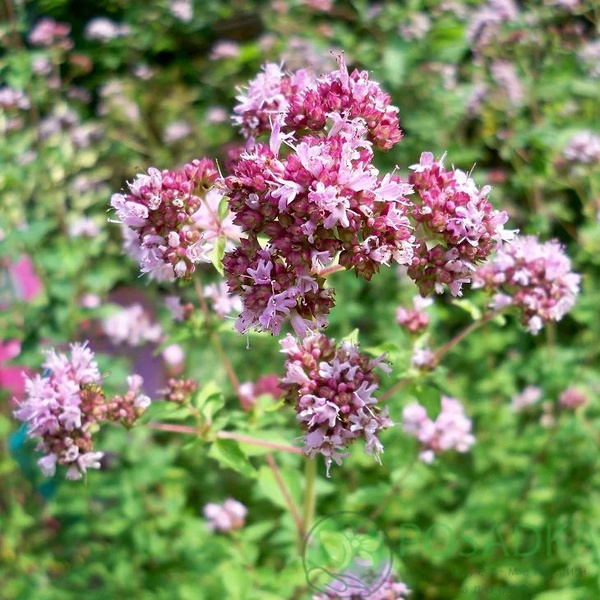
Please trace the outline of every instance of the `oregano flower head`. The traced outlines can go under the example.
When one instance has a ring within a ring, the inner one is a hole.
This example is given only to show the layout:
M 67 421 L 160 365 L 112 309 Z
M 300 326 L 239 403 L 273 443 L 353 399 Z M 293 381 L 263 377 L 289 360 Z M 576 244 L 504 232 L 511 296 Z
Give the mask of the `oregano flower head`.
M 375 396 L 379 383 L 376 368 L 388 369 L 383 356 L 373 359 L 360 352 L 357 345 L 346 340 L 338 344 L 321 333 L 313 333 L 298 341 L 289 334 L 281 341 L 282 351 L 286 356 L 286 374 L 282 381 L 287 400 L 295 406 L 297 417 L 306 432 L 304 437 L 305 453 L 311 458 L 321 453 L 325 460 L 328 476 L 332 462 L 341 463 L 348 445 L 361 437 L 365 442 L 365 451 L 378 459 L 384 448 L 378 437 L 379 432 L 393 425 L 388 416 L 387 408 L 381 409 Z

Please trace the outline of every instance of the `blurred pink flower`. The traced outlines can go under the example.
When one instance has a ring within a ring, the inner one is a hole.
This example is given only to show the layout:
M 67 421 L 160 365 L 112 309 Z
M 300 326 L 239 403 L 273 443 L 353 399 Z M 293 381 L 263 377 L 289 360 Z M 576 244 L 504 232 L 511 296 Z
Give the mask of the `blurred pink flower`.
M 209 57 L 212 60 L 216 60 L 228 58 L 236 58 L 240 53 L 240 47 L 238 43 L 231 41 L 227 40 L 223 40 L 218 42 L 212 47 Z

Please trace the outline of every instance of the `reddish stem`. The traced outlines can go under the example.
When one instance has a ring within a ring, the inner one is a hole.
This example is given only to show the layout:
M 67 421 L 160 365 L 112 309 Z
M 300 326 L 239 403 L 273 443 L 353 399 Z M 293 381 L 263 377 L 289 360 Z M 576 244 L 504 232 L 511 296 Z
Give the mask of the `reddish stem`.
M 289 508 L 297 528 L 299 537 L 303 540 L 304 534 L 304 524 L 301 515 L 284 481 L 280 471 L 273 457 L 267 453 L 266 458 L 267 462 L 273 473 L 276 482 Z
M 481 319 L 472 323 L 453 337 L 434 354 L 433 363 L 437 364 L 444 355 L 466 337 L 471 333 L 500 314 L 503 309 L 498 309 L 487 314 L 483 315 Z M 391 397 L 398 391 L 408 384 L 411 378 L 404 378 L 399 381 L 380 396 L 379 401 L 382 402 L 387 400 Z
M 320 277 L 327 277 L 327 276 L 336 272 L 341 271 L 346 269 L 347 268 L 341 265 L 337 264 L 325 268 L 316 274 Z
M 293 446 L 256 438 L 235 432 L 225 431 L 220 431 L 215 434 L 218 439 L 232 439 L 239 442 L 271 449 L 295 454 L 299 455 L 303 454 L 301 449 Z M 152 429 L 171 432 L 195 435 L 199 435 L 199 430 L 195 427 L 186 425 L 182 425 L 167 423 L 160 423 L 152 422 L 147 424 Z

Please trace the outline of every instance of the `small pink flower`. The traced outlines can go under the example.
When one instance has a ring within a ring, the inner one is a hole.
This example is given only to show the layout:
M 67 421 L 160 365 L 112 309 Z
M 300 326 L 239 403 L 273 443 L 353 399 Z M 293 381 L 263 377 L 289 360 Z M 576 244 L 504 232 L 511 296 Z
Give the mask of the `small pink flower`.
M 104 318 L 102 324 L 104 334 L 109 338 L 114 345 L 119 345 L 140 346 L 148 342 L 158 342 L 162 335 L 162 327 L 157 323 L 153 323 L 148 315 L 142 305 L 136 303 L 127 307 L 123 307 L 118 311 Z
M 171 344 L 165 348 L 162 352 L 162 356 L 168 366 L 172 367 L 176 367 L 181 366 L 185 359 L 185 354 L 183 348 L 178 344 Z
M 404 431 L 418 440 L 422 449 L 420 455 L 421 460 L 429 464 L 433 461 L 438 453 L 453 450 L 463 453 L 467 452 L 476 441 L 472 433 L 472 421 L 466 417 L 463 407 L 459 401 L 443 395 L 441 402 L 441 410 L 435 420 L 430 419 L 424 407 L 416 402 L 406 406 L 403 411 L 403 427 Z
M 560 394 L 559 401 L 561 407 L 568 409 L 573 410 L 588 403 L 589 400 L 587 395 L 581 390 L 574 387 L 569 387 Z
M 216 43 L 211 50 L 209 57 L 212 60 L 217 60 L 229 58 L 236 58 L 240 53 L 240 47 L 238 43 L 231 41 L 227 40 L 223 40 Z
M 520 393 L 515 395 L 512 399 L 512 403 L 511 407 L 514 412 L 521 412 L 536 403 L 542 398 L 543 392 L 539 387 L 529 385 Z
M 562 246 L 557 241 L 541 242 L 534 236 L 519 236 L 501 246 L 491 261 L 479 268 L 475 275 L 475 287 L 484 287 L 491 293 L 495 293 L 493 302 L 495 306 L 512 306 L 521 312 L 521 321 L 532 334 L 537 334 L 546 322 L 559 321 L 574 307 L 580 288 L 581 276 L 572 271 L 571 263 Z
M 207 526 L 210 531 L 228 532 L 234 530 L 240 529 L 244 526 L 247 513 L 247 509 L 243 504 L 232 498 L 228 498 L 226 501 L 220 504 L 212 503 L 207 504 L 203 510 L 204 515 L 207 520 Z

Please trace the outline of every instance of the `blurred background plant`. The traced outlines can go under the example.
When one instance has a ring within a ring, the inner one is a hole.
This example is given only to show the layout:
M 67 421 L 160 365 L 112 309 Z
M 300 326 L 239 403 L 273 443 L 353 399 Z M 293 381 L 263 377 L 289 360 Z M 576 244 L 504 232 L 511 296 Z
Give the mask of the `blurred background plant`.
M 415 399 L 437 414 L 441 394 L 460 398 L 473 422 L 477 442 L 469 454 L 444 455 L 432 465 L 413 464 L 417 444 L 394 427 L 381 436 L 386 448 L 381 467 L 355 449 L 330 480 L 317 479 L 318 514 L 347 510 L 373 515 L 392 543 L 396 569 L 418 599 L 461 599 L 503 588 L 518 600 L 589 600 L 600 590 L 598 445 L 599 439 L 600 166 L 598 5 L 593 0 L 349 2 L 319 1 L 123 1 L 5 0 L 0 28 L 0 306 L 0 394 L 0 575 L 2 599 L 136 596 L 142 598 L 310 598 L 296 546 L 295 522 L 261 451 L 244 445 L 209 446 L 192 437 L 145 429 L 107 431 L 102 446 L 110 450 L 101 468 L 82 484 L 44 479 L 37 471 L 33 449 L 10 415 L 23 391 L 21 369 L 37 369 L 42 348 L 86 338 L 93 343 L 109 390 L 136 369 L 145 377 L 146 392 L 157 399 L 173 375 L 194 378 L 201 390 L 224 390 L 222 420 L 290 443 L 300 435 L 290 411 L 273 410 L 273 387 L 257 385 L 261 376 L 284 374 L 278 342 L 265 334 L 239 338 L 219 303 L 217 287 L 206 291 L 219 335 L 246 395 L 242 404 L 228 383 L 226 370 L 207 342 L 196 310 L 184 321 L 172 317 L 196 299 L 193 290 L 139 279 L 137 265 L 123 257 L 120 227 L 107 221 L 110 195 L 147 167 L 170 168 L 207 155 L 226 165 L 229 150 L 242 143 L 229 122 L 237 91 L 268 61 L 323 72 L 335 67 L 334 53 L 344 52 L 348 64 L 369 70 L 399 107 L 405 139 L 382 158 L 381 168 L 417 163 L 422 150 L 448 154 L 456 168 L 475 168 L 476 182 L 491 185 L 494 205 L 510 212 L 512 228 L 563 242 L 584 282 L 578 304 L 571 314 L 534 338 L 511 320 L 511 327 L 490 324 L 449 351 L 435 371 L 413 369 L 413 349 L 438 348 L 481 313 L 484 292 L 468 292 L 462 300 L 439 295 L 428 308 L 429 329 L 420 336 L 395 324 L 398 305 L 410 308 L 415 287 L 391 267 L 369 282 L 334 273 L 338 307 L 331 314 L 329 333 L 339 339 L 358 329 L 362 346 L 389 353 L 397 378 L 407 372 L 415 376 L 389 403 L 392 420 L 400 422 L 403 408 Z M 573 524 L 565 554 L 553 549 L 519 557 L 488 540 L 497 525 L 510 546 L 519 543 L 514 524 L 543 529 Z M 404 549 L 405 522 L 427 530 L 433 523 L 468 533 L 474 544 L 488 551 L 469 555 L 464 540 L 454 552 L 430 551 L 417 541 Z M 201 510 L 230 496 L 247 506 L 244 526 L 223 534 L 212 533 Z M 304 482 L 298 456 L 278 455 L 280 474 L 299 505 Z M 560 399 L 573 386 L 587 399 L 583 402 Z M 220 283 L 209 268 L 200 267 L 203 284 Z M 519 397 L 526 386 L 537 386 L 538 392 Z

